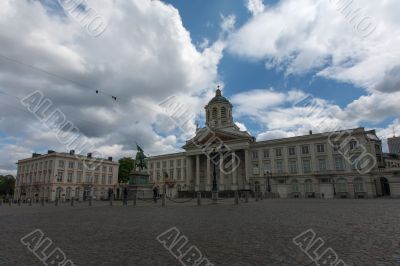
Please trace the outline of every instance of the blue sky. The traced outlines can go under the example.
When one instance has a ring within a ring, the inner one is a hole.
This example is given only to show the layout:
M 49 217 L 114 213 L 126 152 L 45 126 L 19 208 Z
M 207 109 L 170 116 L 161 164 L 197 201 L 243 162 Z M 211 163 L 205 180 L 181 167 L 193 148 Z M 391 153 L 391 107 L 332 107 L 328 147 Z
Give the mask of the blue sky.
M 399 50 L 400 20 L 395 10 L 400 10 L 400 3 L 395 0 L 381 2 L 356 0 L 345 10 L 334 1 L 316 0 L 236 0 L 192 1 L 176 0 L 157 1 L 143 0 L 88 1 L 74 9 L 52 0 L 0 1 L 0 53 L 0 146 L 3 152 L 0 156 L 0 173 L 14 173 L 16 161 L 35 152 L 44 152 L 48 149 L 63 151 L 69 150 L 47 126 L 18 101 L 37 90 L 70 120 L 95 148 L 108 156 L 118 158 L 135 154 L 136 142 L 141 144 L 147 153 L 158 154 L 180 151 L 183 143 L 194 134 L 197 122 L 204 123 L 204 107 L 213 95 L 218 84 L 223 85 L 223 92 L 234 104 L 234 117 L 239 126 L 260 140 L 294 136 L 305 134 L 310 130 L 323 130 L 321 123 L 348 128 L 361 126 L 376 130 L 383 142 L 392 135 L 393 129 L 400 135 L 399 115 L 400 111 L 400 57 Z M 159 103 L 172 96 L 194 117 L 184 129 L 172 121 L 169 114 L 160 109 Z M 317 112 L 310 116 L 306 107 L 300 108 L 295 103 L 311 96 L 317 107 Z M 97 34 L 88 25 L 95 16 L 106 26 Z M 360 15 L 351 20 L 345 14 L 361 8 Z

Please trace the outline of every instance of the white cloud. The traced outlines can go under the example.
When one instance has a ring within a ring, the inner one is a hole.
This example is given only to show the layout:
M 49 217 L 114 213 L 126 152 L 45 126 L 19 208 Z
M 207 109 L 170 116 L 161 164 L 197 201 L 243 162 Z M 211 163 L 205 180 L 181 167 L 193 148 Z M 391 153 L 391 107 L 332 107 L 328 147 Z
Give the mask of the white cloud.
M 241 131 L 248 131 L 247 128 L 244 123 L 236 122 L 235 121 L 236 126 L 238 126 Z
M 246 7 L 250 13 L 251 13 L 255 16 L 263 12 L 265 8 L 265 7 L 262 0 L 245 0 L 246 4 Z
M 301 74 L 309 72 L 315 72 L 320 76 L 354 84 L 370 91 L 389 91 L 400 90 L 399 83 L 393 79 L 397 72 L 400 58 L 400 20 L 395 10 L 400 10 L 400 2 L 395 0 L 381 1 L 353 1 L 351 7 L 344 10 L 337 7 L 336 1 L 316 0 L 284 0 L 250 19 L 247 23 L 232 34 L 228 44 L 229 51 L 242 57 L 265 61 L 267 66 L 283 70 L 288 74 Z M 366 18 L 372 18 L 377 22 L 376 29 L 372 34 L 365 38 L 360 37 L 360 24 Z M 354 14 L 348 15 L 348 12 L 356 10 L 360 8 L 359 16 L 353 19 Z
M 190 34 L 184 27 L 178 11 L 173 6 L 160 1 L 122 0 L 102 2 L 91 0 L 87 1 L 88 6 L 92 7 L 110 23 L 107 29 L 100 37 L 94 38 L 87 33 L 76 20 L 69 16 L 60 16 L 48 10 L 38 1 L 0 1 L 0 41 L 3 53 L 9 57 L 38 67 L 61 76 L 68 80 L 61 79 L 5 60 L 0 58 L 0 90 L 6 93 L 22 97 L 33 91 L 39 89 L 72 121 L 105 156 L 119 157 L 134 153 L 136 142 L 140 143 L 148 153 L 155 154 L 176 151 L 182 141 L 173 135 L 160 135 L 156 130 L 159 111 L 158 103 L 170 95 L 186 95 L 192 111 L 197 115 L 202 114 L 203 106 L 218 77 L 218 66 L 225 43 L 218 41 L 208 45 L 204 43 L 201 51 L 197 50 L 191 39 Z M 55 135 L 37 122 L 33 115 L 25 110 L 15 98 L 1 95 L 0 102 L 0 134 L 19 136 L 4 148 L 0 158 L 0 171 L 14 171 L 16 161 L 29 155 L 32 151 L 45 152 L 48 148 L 65 152 L 66 147 L 57 142 Z M 233 18 L 228 16 L 225 29 L 231 30 Z M 113 101 L 109 95 L 116 95 L 119 100 Z M 190 129 L 195 132 L 194 119 Z M 20 146 L 24 147 L 23 152 L 17 152 Z M 95 94 L 96 89 L 105 93 Z M 83 85 L 82 87 L 67 79 Z M 8 154 L 16 154 L 12 158 Z
M 222 19 L 220 26 L 223 34 L 224 33 L 230 33 L 235 29 L 236 17 L 235 15 L 231 14 L 227 16 L 224 16 L 222 13 L 221 16 L 221 21 Z

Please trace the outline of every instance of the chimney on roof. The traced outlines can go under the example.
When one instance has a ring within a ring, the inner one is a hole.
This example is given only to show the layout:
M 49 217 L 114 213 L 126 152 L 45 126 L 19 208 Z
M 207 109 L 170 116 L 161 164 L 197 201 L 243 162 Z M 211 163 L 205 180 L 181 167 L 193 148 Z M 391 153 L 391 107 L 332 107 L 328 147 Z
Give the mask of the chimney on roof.
M 88 158 L 92 158 L 92 153 L 88 153 L 87 156 Z
M 40 157 L 41 155 L 42 154 L 34 153 L 32 154 L 32 158 Z
M 309 132 L 309 135 L 313 135 L 313 131 L 311 129 Z
M 51 154 L 56 152 L 52 150 L 48 150 L 48 154 Z
M 108 157 L 108 161 L 113 161 L 113 157 Z
M 75 155 L 75 150 L 70 150 L 69 154 L 71 155 Z

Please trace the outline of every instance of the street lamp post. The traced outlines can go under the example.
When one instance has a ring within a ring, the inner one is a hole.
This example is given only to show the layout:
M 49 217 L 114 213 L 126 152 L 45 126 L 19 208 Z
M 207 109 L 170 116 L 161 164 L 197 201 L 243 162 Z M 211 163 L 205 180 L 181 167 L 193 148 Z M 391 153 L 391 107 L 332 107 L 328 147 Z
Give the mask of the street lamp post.
M 269 193 L 271 192 L 270 179 L 272 177 L 272 173 L 269 171 L 265 171 L 264 174 L 265 178 L 266 176 L 267 182 L 267 192 Z

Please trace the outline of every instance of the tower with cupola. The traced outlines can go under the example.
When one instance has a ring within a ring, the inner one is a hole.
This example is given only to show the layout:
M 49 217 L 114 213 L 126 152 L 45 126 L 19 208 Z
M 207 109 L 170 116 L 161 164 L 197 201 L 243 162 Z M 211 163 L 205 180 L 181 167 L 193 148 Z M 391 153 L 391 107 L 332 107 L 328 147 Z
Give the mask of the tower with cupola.
M 232 111 L 233 106 L 222 94 L 221 90 L 218 87 L 215 97 L 211 99 L 209 103 L 205 106 L 206 114 L 206 125 L 211 128 L 217 128 L 230 127 L 234 126 Z

